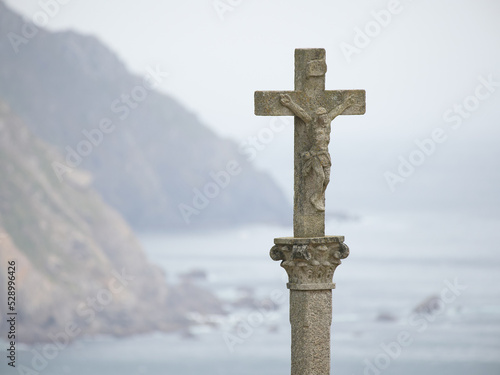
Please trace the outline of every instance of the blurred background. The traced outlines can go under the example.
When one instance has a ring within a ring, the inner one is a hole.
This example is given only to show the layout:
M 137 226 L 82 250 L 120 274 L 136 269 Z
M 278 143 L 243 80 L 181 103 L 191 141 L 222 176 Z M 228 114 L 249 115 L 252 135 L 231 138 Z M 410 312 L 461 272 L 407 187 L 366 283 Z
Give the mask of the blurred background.
M 344 235 L 352 253 L 334 275 L 332 339 L 332 372 L 351 374 L 500 374 L 500 210 L 500 108 L 500 4 L 494 0 L 464 1 L 294 1 L 197 0 L 191 1 L 0 0 L 0 305 L 2 346 L 7 348 L 7 261 L 16 261 L 16 370 L 2 356 L 0 373 L 84 374 L 279 374 L 289 371 L 290 339 L 285 271 L 267 255 L 275 237 L 292 236 L 293 164 L 293 118 L 253 116 L 254 90 L 293 90 L 294 48 L 325 48 L 328 68 L 326 89 L 366 89 L 367 110 L 365 116 L 341 116 L 332 123 L 332 179 L 326 193 L 327 235 Z

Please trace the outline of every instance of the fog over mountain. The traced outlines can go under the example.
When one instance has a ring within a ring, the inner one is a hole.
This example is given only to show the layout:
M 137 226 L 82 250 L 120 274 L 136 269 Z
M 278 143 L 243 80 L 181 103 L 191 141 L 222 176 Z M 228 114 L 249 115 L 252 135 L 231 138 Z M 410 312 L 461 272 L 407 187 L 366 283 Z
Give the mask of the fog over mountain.
M 161 65 L 150 65 L 143 77 L 131 74 L 117 56 L 94 37 L 81 35 L 72 31 L 52 33 L 38 27 L 9 10 L 4 4 L 0 2 L 0 53 L 2 60 L 0 71 L 0 95 L 23 120 L 33 133 L 54 146 L 65 156 L 64 164 L 53 164 L 54 173 L 62 180 L 76 167 L 89 171 L 92 177 L 91 185 L 98 190 L 106 202 L 118 210 L 132 226 L 144 230 L 165 230 L 202 228 L 254 222 L 286 223 L 291 209 L 283 194 L 267 173 L 257 171 L 238 150 L 234 142 L 220 137 L 200 122 L 198 118 L 170 96 L 157 92 L 156 87 L 169 76 Z
M 377 266 L 352 274 L 365 293 L 367 282 L 394 298 L 389 284 L 404 288 L 397 280 L 407 276 L 397 257 L 416 259 L 414 271 L 428 285 L 429 254 L 441 254 L 435 267 L 450 267 L 454 277 L 479 257 L 493 269 L 486 255 L 497 255 L 497 229 L 500 218 L 500 49 L 500 3 L 491 0 L 395 1 L 226 1 L 227 8 L 214 8 L 215 1 L 72 0 L 49 9 L 40 0 L 0 0 L 0 262 L 16 257 L 23 265 L 19 278 L 23 313 L 19 320 L 27 341 L 47 340 L 47 333 L 57 331 L 64 322 L 75 321 L 85 334 L 125 335 L 156 330 L 171 331 L 185 328 L 187 312 L 221 313 L 220 301 L 209 292 L 194 285 L 167 285 L 164 274 L 147 260 L 132 232 L 226 228 L 232 225 L 260 223 L 287 223 L 282 232 L 290 234 L 293 168 L 293 119 L 261 118 L 253 115 L 253 91 L 293 89 L 293 49 L 319 46 L 327 50 L 326 89 L 366 89 L 367 113 L 363 116 L 339 116 L 332 125 L 332 177 L 327 193 L 327 226 L 330 234 L 345 234 L 352 246 L 352 262 L 378 257 L 390 241 L 394 262 L 388 278 L 379 277 Z M 93 319 L 81 302 L 115 284 L 123 270 L 142 276 Z M 477 277 L 475 286 L 485 297 L 499 294 L 481 268 L 469 268 Z M 344 230 L 334 218 L 361 217 L 360 224 Z M 254 232 L 246 227 L 237 239 L 248 244 Z M 168 250 L 182 252 L 184 238 Z M 199 250 L 211 247 L 201 240 Z M 213 262 L 227 262 L 226 254 Z M 437 270 L 435 279 L 447 273 Z
M 499 111 L 500 91 L 495 85 L 492 92 L 480 90 L 477 106 L 474 97 L 481 78 L 500 82 L 500 25 L 497 19 L 500 3 L 493 1 L 444 0 L 439 2 L 370 0 L 326 2 L 322 0 L 301 1 L 297 0 L 271 2 L 262 0 L 236 2 L 195 0 L 187 2 L 171 2 L 120 0 L 98 1 L 68 1 L 47 23 L 48 29 L 61 31 L 70 29 L 97 36 L 118 53 L 132 71 L 144 75 L 149 66 L 161 65 L 170 76 L 159 84 L 159 89 L 176 97 L 218 134 L 243 142 L 263 134 L 273 119 L 254 117 L 253 112 L 253 91 L 258 90 L 284 90 L 293 88 L 293 52 L 294 48 L 321 47 L 326 49 L 328 69 L 326 80 L 326 89 L 365 89 L 367 93 L 367 113 L 363 116 L 341 116 L 334 121 L 330 151 L 333 163 L 331 183 L 327 191 L 327 209 L 363 213 L 431 211 L 461 212 L 467 215 L 492 215 L 499 205 L 500 178 L 494 171 L 498 170 Z M 265 145 L 262 141 L 252 162 L 274 176 L 291 201 L 293 193 L 293 130 L 290 122 Z M 422 160 L 419 165 L 391 190 L 384 175 L 387 171 L 399 175 L 400 156 L 407 161 L 412 153 L 419 150 L 415 142 L 427 140 L 436 128 L 442 128 L 448 138 Z M 37 0 L 7 1 L 29 19 L 42 10 Z M 463 120 L 458 128 L 451 116 L 458 116 Z M 213 6 L 222 3 L 229 5 L 221 10 Z
M 119 336 L 155 331 L 185 331 L 192 323 L 188 314 L 224 314 L 222 302 L 208 290 L 188 280 L 167 284 L 164 272 L 148 260 L 131 228 L 148 231 L 167 231 L 222 227 L 258 222 L 287 223 L 291 209 L 281 190 L 267 173 L 257 171 L 238 150 L 234 141 L 223 139 L 205 126 L 176 100 L 154 90 L 167 76 L 161 66 L 152 65 L 144 76 L 130 74 L 118 57 L 94 37 L 72 32 L 49 32 L 32 24 L 0 2 L 0 261 L 4 264 L 16 260 L 16 286 L 19 306 L 17 341 L 31 343 L 51 340 L 55 336 L 70 341 L 84 336 L 104 334 Z M 7 289 L 2 289 L 0 312 L 7 313 Z M 7 281 L 7 267 L 1 267 L 0 278 Z M 3 338 L 8 327 L 4 322 L 0 327 Z

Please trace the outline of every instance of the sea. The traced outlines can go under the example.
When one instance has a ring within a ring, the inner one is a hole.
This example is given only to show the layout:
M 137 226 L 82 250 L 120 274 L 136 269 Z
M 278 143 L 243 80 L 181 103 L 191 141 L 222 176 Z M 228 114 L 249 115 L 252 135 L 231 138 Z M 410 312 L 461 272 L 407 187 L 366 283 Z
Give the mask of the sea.
M 448 375 L 500 375 L 500 219 L 488 217 L 472 218 L 465 214 L 393 214 L 327 219 L 327 235 L 343 235 L 351 253 L 337 269 L 334 276 L 336 288 L 333 292 L 333 318 L 331 330 L 331 374 L 360 375 L 431 374 Z M 169 283 L 177 283 L 182 274 L 200 272 L 206 276 L 200 283 L 225 301 L 235 301 L 243 295 L 251 295 L 256 300 L 270 302 L 259 307 L 233 309 L 227 316 L 191 316 L 200 323 L 187 332 L 170 334 L 153 333 L 117 339 L 110 337 L 82 338 L 37 367 L 33 365 L 34 355 L 44 348 L 39 345 L 18 347 L 17 369 L 9 368 L 4 357 L 0 363 L 0 374 L 95 375 L 250 375 L 290 374 L 290 333 L 286 271 L 268 257 L 274 238 L 292 236 L 290 227 L 255 225 L 217 231 L 173 234 L 142 233 L 139 238 L 150 260 L 164 269 Z

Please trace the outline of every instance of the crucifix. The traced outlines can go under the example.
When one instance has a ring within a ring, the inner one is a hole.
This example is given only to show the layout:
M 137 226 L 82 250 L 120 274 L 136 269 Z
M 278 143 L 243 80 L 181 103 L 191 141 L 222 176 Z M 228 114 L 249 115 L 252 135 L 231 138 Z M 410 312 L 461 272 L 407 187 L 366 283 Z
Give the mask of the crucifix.
M 287 272 L 289 279 L 287 286 L 290 290 L 290 318 L 292 333 L 292 375 L 328 375 L 330 371 L 330 328 L 332 316 L 332 289 L 336 288 L 332 280 L 335 269 L 349 253 L 349 249 L 344 242 L 344 236 L 325 236 L 325 191 L 330 179 L 331 159 L 328 149 L 330 139 L 331 121 L 340 115 L 361 115 L 365 113 L 365 90 L 325 90 L 326 54 L 325 49 L 295 49 L 295 91 L 256 91 L 254 96 L 255 104 L 255 114 L 265 116 L 294 116 L 294 214 L 293 227 L 294 237 L 275 238 L 270 254 L 273 260 L 281 260 L 281 265 Z
M 328 145 L 330 138 L 330 123 L 337 115 L 361 115 L 365 113 L 365 90 L 343 90 L 325 91 L 326 54 L 324 49 L 295 49 L 295 91 L 255 91 L 255 114 L 263 116 L 294 116 L 294 237 L 324 236 L 324 220 L 325 216 L 324 201 L 324 193 L 329 180 L 331 160 L 328 151 Z

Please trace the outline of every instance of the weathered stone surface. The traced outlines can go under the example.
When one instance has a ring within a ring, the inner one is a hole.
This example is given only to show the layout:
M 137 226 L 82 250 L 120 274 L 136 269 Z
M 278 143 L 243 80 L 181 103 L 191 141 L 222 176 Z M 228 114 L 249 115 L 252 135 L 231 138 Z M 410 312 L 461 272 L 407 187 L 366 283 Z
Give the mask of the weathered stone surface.
M 332 318 L 332 290 L 316 290 L 310 291 L 294 290 L 290 290 L 290 301 L 291 345 L 291 375 L 328 375 L 330 372 L 330 329 Z
M 328 151 L 328 146 L 330 139 L 330 123 L 337 115 L 359 115 L 365 113 L 365 90 L 347 90 L 325 91 L 326 58 L 324 49 L 295 49 L 295 91 L 255 91 L 255 115 L 274 116 L 295 115 L 294 154 L 294 237 L 305 237 L 324 236 L 324 229 L 325 191 L 330 179 L 330 172 L 331 160 Z
M 335 288 L 335 284 L 332 283 L 332 277 L 337 266 L 341 264 L 341 260 L 347 257 L 349 253 L 349 248 L 343 242 L 344 236 L 325 236 L 327 237 L 305 238 L 277 238 L 274 240 L 275 244 L 270 251 L 270 255 L 273 260 L 282 260 L 281 265 L 287 272 L 289 279 L 288 288 L 296 290 L 326 290 Z
M 270 251 L 271 258 L 276 261 L 281 260 L 281 265 L 287 272 L 289 279 L 287 286 L 290 290 L 290 319 L 292 334 L 292 375 L 329 374 L 330 368 L 330 327 L 332 319 L 332 291 L 335 287 L 332 278 L 336 267 L 341 264 L 341 260 L 349 256 L 349 247 L 343 243 L 344 236 L 326 236 L 324 237 L 300 238 L 286 237 L 273 239 L 275 244 Z
M 365 90 L 353 90 L 325 91 L 326 58 L 324 49 L 295 49 L 295 91 L 255 91 L 255 114 L 273 116 L 294 115 L 294 237 L 275 238 L 270 254 L 271 258 L 276 261 L 281 260 L 281 265 L 287 272 L 289 279 L 287 286 L 290 290 L 290 318 L 292 333 L 292 358 L 291 375 L 328 375 L 330 371 L 330 327 L 332 319 L 332 289 L 336 288 L 332 280 L 335 269 L 349 254 L 349 248 L 343 242 L 344 236 L 325 236 L 325 191 L 330 179 L 331 158 L 328 149 L 330 139 L 331 121 L 339 115 L 358 115 L 365 113 Z

